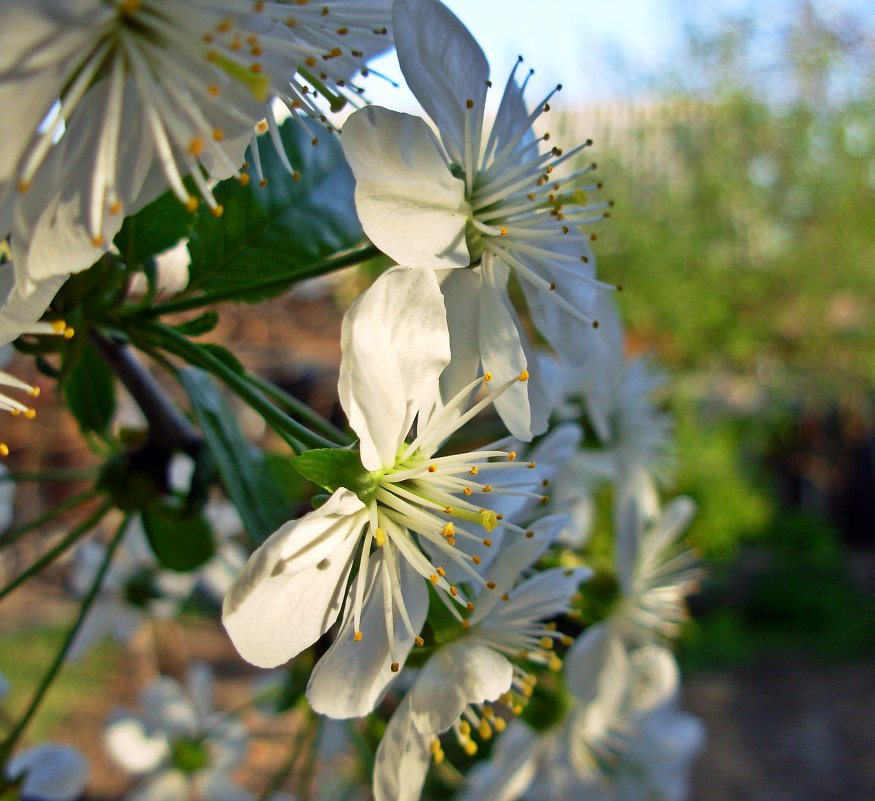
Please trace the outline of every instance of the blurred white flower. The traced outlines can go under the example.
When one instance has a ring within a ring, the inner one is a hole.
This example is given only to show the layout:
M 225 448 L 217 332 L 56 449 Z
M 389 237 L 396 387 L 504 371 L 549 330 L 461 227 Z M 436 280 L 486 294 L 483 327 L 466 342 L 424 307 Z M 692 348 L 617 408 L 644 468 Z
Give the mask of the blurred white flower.
M 191 662 L 187 672 L 185 686 L 168 676 L 159 676 L 143 689 L 140 695 L 141 716 L 118 711 L 105 727 L 105 742 L 110 755 L 123 769 L 139 778 L 136 787 L 126 797 L 131 801 L 202 801 L 254 801 L 254 795 L 231 782 L 230 773 L 244 758 L 249 735 L 242 723 L 235 718 L 214 711 L 212 671 L 205 662 Z
M 374 793 L 377 801 L 414 801 L 418 799 L 432 757 L 439 762 L 445 757 L 438 736 L 451 729 L 463 749 L 471 756 L 478 750 L 472 731 L 486 740 L 506 726 L 505 718 L 495 712 L 493 701 L 505 706 L 512 712 L 520 712 L 519 700 L 531 695 L 535 677 L 513 660 L 523 659 L 558 670 L 562 664 L 552 649 L 556 641 L 571 641 L 547 621 L 568 611 L 570 599 L 590 573 L 587 569 L 552 569 L 534 573 L 513 588 L 519 576 L 530 568 L 552 541 L 566 520 L 547 517 L 533 526 L 532 536 L 507 545 L 485 574 L 487 585 L 477 598 L 475 608 L 457 639 L 438 648 L 418 674 L 405 697 L 392 716 L 377 751 L 374 774 Z

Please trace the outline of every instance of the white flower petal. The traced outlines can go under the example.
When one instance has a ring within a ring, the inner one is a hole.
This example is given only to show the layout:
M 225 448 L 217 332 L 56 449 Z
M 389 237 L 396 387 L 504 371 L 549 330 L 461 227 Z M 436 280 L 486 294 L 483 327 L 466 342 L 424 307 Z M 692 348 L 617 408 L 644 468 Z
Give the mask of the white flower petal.
M 170 755 L 170 747 L 166 736 L 161 733 L 150 734 L 142 720 L 128 715 L 121 715 L 114 718 L 104 729 L 105 745 L 112 758 L 127 772 L 135 774 L 144 774 L 155 770 Z
M 367 470 L 393 465 L 399 448 L 407 435 L 417 411 L 430 409 L 438 399 L 440 373 L 451 358 L 443 299 L 436 278 L 431 271 L 397 268 L 384 274 L 354 302 L 344 317 L 341 334 L 342 357 L 338 387 L 339 396 L 351 426 L 360 437 L 361 462 Z
M 435 269 L 468 266 L 469 256 L 465 239 L 465 227 L 468 208 L 464 198 L 464 183 L 453 175 L 437 139 L 422 119 L 378 107 L 368 106 L 354 113 L 345 123 L 340 140 L 356 180 L 355 201 L 359 219 L 365 232 L 375 245 L 400 264 L 413 267 Z
M 460 801 L 514 801 L 522 796 L 531 783 L 535 773 L 536 767 L 534 752 L 537 742 L 537 734 L 519 720 L 513 719 L 498 741 L 489 759 L 478 762 L 469 772 Z
M 17 338 L 28 326 L 38 320 L 49 305 L 68 276 L 59 275 L 50 280 L 41 282 L 30 295 L 25 295 L 16 284 L 16 277 L 13 264 L 7 263 L 0 265 L 0 345 L 6 344 Z
M 6 766 L 6 777 L 11 778 L 27 773 L 21 789 L 21 797 L 47 801 L 72 801 L 81 795 L 85 788 L 90 771 L 87 760 L 79 751 L 72 747 L 55 743 L 44 743 L 27 750 L 12 759 Z
M 382 550 L 370 558 L 361 618 L 361 630 L 365 633 L 360 641 L 354 641 L 355 630 L 353 604 L 358 576 L 349 589 L 343 621 L 336 640 L 314 668 L 307 687 L 307 696 L 314 711 L 332 718 L 360 717 L 372 712 L 388 685 L 397 676 L 389 669 L 393 660 L 386 633 L 382 573 L 384 557 Z M 410 634 L 396 610 L 395 615 L 395 658 L 403 665 L 415 639 L 424 624 L 428 607 L 428 590 L 422 578 L 404 559 L 400 559 L 401 592 L 414 632 Z
M 480 374 L 480 352 L 478 344 L 479 314 L 480 308 L 479 295 L 481 288 L 480 267 L 472 269 L 448 270 L 439 275 L 440 286 L 445 302 L 452 358 L 440 377 L 441 395 L 447 402 Z
M 421 733 L 433 735 L 448 730 L 460 716 L 467 705 L 495 700 L 510 688 L 513 676 L 513 666 L 503 655 L 475 639 L 471 638 L 453 643 L 436 651 L 420 673 L 409 693 L 411 713 L 415 728 Z
M 187 776 L 179 770 L 168 770 L 149 778 L 141 785 L 130 791 L 127 797 L 129 801 L 177 801 L 188 798 L 191 784 Z
M 392 715 L 376 752 L 373 780 L 374 801 L 419 801 L 421 792 L 431 759 L 429 746 L 433 736 L 422 734 L 416 730 L 411 719 L 410 700 L 408 695 Z
M 172 734 L 192 736 L 201 728 L 197 709 L 185 688 L 177 681 L 171 677 L 162 675 L 157 677 L 140 692 L 140 704 L 148 723 L 155 728 Z
M 474 38 L 461 22 L 441 3 L 434 0 L 396 0 L 393 9 L 393 23 L 398 59 L 407 84 L 421 105 L 437 126 L 451 159 L 458 164 L 463 164 L 466 101 L 473 101 L 473 114 L 483 112 L 489 69 L 485 56 Z
M 631 689 L 629 701 L 630 711 L 638 715 L 648 714 L 660 707 L 670 704 L 676 700 L 680 686 L 680 672 L 675 657 L 667 648 L 649 645 L 634 650 L 630 655 L 632 674 Z
M 236 648 L 246 660 L 261 667 L 274 667 L 285 662 L 310 645 L 332 626 L 339 613 L 359 533 L 367 515 L 363 504 L 354 494 L 339 488 L 323 506 L 300 519 L 285 525 L 254 552 L 226 596 L 223 605 L 223 622 Z

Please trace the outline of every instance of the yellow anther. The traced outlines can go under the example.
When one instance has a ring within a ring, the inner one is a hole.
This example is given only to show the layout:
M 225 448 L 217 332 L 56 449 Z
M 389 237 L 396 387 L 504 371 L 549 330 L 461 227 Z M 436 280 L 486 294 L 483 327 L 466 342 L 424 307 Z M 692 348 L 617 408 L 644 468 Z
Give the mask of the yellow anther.
M 496 718 L 493 723 L 495 730 L 500 733 L 504 731 L 506 727 L 506 721 L 502 718 Z
M 94 247 L 103 247 L 105 241 L 103 235 L 97 235 L 92 238 L 91 242 Z
M 207 93 L 213 97 L 218 97 L 220 93 L 220 86 L 212 84 L 207 87 Z
M 523 710 L 523 706 L 521 704 L 517 704 L 511 707 L 513 713 L 518 716 L 522 714 Z
M 515 461 L 517 456 L 516 451 L 512 451 L 507 454 L 507 461 Z
M 485 584 L 490 590 L 494 590 L 496 586 L 495 582 L 493 581 L 489 581 Z
M 258 36 L 255 34 L 251 34 L 245 38 L 246 44 L 252 45 L 256 45 L 258 41 Z
M 484 717 L 491 720 L 494 718 L 495 714 L 494 710 L 492 706 L 487 704 L 483 706 L 482 711 Z
M 36 410 L 32 409 L 34 408 L 29 408 L 24 411 L 24 416 L 29 419 L 33 419 L 36 415 Z
M 354 641 L 359 643 L 362 639 L 362 633 L 360 630 L 355 632 L 354 637 Z
M 555 291 L 556 287 L 556 284 L 551 282 L 549 285 L 548 289 L 551 291 Z
M 501 225 L 500 230 L 500 236 L 505 237 L 509 234 L 507 227 L 502 226 Z
M 241 173 L 238 179 L 242 187 L 243 186 L 247 186 L 250 182 L 250 175 L 247 173 Z
M 479 724 L 478 729 L 480 736 L 484 739 L 490 739 L 493 733 L 492 728 L 489 724 L 487 720 L 481 719 Z
M 560 642 L 565 646 L 570 646 L 574 641 L 572 637 L 568 635 L 563 634 L 560 638 Z
M 493 375 L 489 372 L 485 372 L 483 381 L 487 382 L 491 381 L 493 379 Z
M 480 557 L 476 555 L 472 555 L 472 561 L 477 565 L 481 564 L 481 560 L 482 561 Z
M 534 536 L 534 532 L 530 530 L 525 532 L 525 537 L 528 538 L 533 538 Z
M 466 603 L 466 607 L 467 611 L 472 612 L 476 609 L 474 603 L 470 601 Z
M 191 139 L 188 148 L 188 153 L 194 157 L 199 157 L 203 151 L 206 143 L 202 137 L 195 137 Z
M 437 466 L 436 464 L 432 464 L 428 466 L 428 472 L 433 473 L 437 471 Z
M 463 747 L 465 751 L 468 756 L 473 756 L 477 753 L 478 747 L 475 741 L 469 739 L 464 743 Z
M 75 335 L 75 329 L 71 327 L 68 327 L 64 329 L 63 335 L 65 339 L 72 339 Z
M 454 525 L 451 521 L 447 522 L 442 531 L 442 535 L 446 538 L 452 537 L 455 533 Z
M 492 489 L 492 485 L 488 484 L 482 488 L 482 492 L 487 493 L 491 492 Z
M 435 738 L 430 744 L 429 749 L 432 754 L 434 754 L 441 750 L 441 744 L 439 739 Z
M 528 195 L 527 193 L 527 198 L 531 201 L 535 201 L 536 199 L 536 195 L 533 193 L 529 193 Z
M 592 233 L 589 238 L 590 238 L 591 241 L 597 241 L 597 237 L 598 238 L 596 233 Z
M 10 414 L 15 417 L 19 416 L 22 412 L 18 409 L 10 409 Z
M 436 574 L 432 574 L 428 577 L 434 585 L 437 585 L 439 578 Z
M 399 672 L 400 668 L 400 666 L 398 662 L 393 662 L 390 666 L 391 671 L 395 673 Z
M 520 374 L 519 376 L 519 380 L 520 382 L 524 382 L 528 380 L 529 378 L 529 373 L 527 370 L 523 370 Z
M 5 443 L 0 442 L 0 456 L 4 457 L 8 456 L 10 451 L 8 447 Z
M 234 24 L 234 17 L 225 17 L 217 24 L 216 29 L 219 33 L 227 33 L 233 28 Z
M 450 586 L 450 592 L 451 596 L 455 597 L 458 596 L 458 589 L 454 586 Z
M 463 492 L 466 496 L 470 496 L 472 493 L 472 489 L 469 487 L 463 487 Z
M 266 179 L 262 179 L 259 183 L 259 187 L 263 188 L 264 187 L 268 184 L 268 180 Z
M 469 737 L 471 732 L 471 727 L 468 721 L 464 720 L 460 722 L 459 729 L 460 732 L 463 737 Z
M 466 108 L 470 110 L 474 107 L 474 101 L 471 99 L 467 99 L 466 102 Z
M 312 68 L 316 66 L 317 62 L 315 58 L 313 56 L 309 56 L 305 61 L 305 63 L 308 67 Z
M 375 529 L 374 536 L 375 542 L 378 547 L 383 547 L 385 543 L 386 539 L 386 531 L 382 528 L 379 527 Z
M 446 574 L 445 568 L 438 566 L 436 569 L 437 574 L 441 577 L 444 577 Z
M 549 669 L 554 672 L 560 671 L 562 667 L 562 660 L 558 657 L 554 655 L 551 659 L 548 664 Z
M 57 334 L 62 334 L 66 328 L 66 324 L 64 320 L 57 320 L 52 323 L 52 327 L 53 331 Z
M 520 692 L 527 698 L 531 697 L 533 693 L 532 687 L 527 684 L 523 684 L 520 688 Z
M 212 133 L 213 139 L 218 142 L 223 140 L 225 136 L 223 129 L 215 128 Z
M 28 395 L 29 395 L 34 398 L 38 397 L 41 391 L 39 387 L 31 387 L 28 391 Z
M 549 496 L 545 495 L 540 498 L 540 502 L 543 506 L 544 505 L 548 504 L 550 499 Z
M 487 531 L 491 531 L 497 527 L 497 515 L 493 510 L 482 509 L 479 511 L 480 517 L 480 523 Z
M 424 646 L 424 639 L 420 636 L 416 636 L 414 639 L 416 646 L 420 647 Z
M 223 205 L 219 204 L 211 208 L 211 212 L 214 217 L 218 218 L 222 216 L 224 211 Z
M 295 170 L 292 175 L 292 178 L 293 182 L 300 182 L 301 178 L 301 175 L 299 171 Z
M 479 472 L 479 468 L 475 465 L 469 470 L 469 474 L 472 475 L 477 475 Z
M 492 543 L 492 541 L 488 538 L 483 540 L 483 545 L 487 547 L 491 547 Z
M 502 596 L 502 601 L 504 601 L 506 602 L 510 600 L 510 597 L 508 593 L 504 593 Z
M 455 546 L 455 539 L 452 537 L 448 537 L 446 540 L 447 544 L 452 547 Z
M 31 185 L 31 182 L 26 180 L 20 180 L 17 184 L 17 191 L 20 193 L 24 193 L 28 191 Z
M 262 67 L 260 63 L 256 62 L 250 65 L 250 70 L 253 74 L 260 75 L 262 72 Z
M 541 648 L 545 650 L 551 650 L 554 644 L 552 638 L 547 636 L 543 636 L 539 642 Z
M 500 696 L 498 700 L 502 704 L 506 706 L 511 705 L 513 699 L 512 694 L 508 691 Z
M 444 761 L 445 757 L 445 753 L 443 750 L 439 750 L 434 752 L 433 756 L 435 764 L 440 764 Z
M 444 513 L 449 515 L 453 514 L 453 508 L 452 506 L 448 506 L 443 509 Z
M 185 204 L 188 211 L 193 212 L 197 210 L 199 205 L 198 199 L 191 194 Z

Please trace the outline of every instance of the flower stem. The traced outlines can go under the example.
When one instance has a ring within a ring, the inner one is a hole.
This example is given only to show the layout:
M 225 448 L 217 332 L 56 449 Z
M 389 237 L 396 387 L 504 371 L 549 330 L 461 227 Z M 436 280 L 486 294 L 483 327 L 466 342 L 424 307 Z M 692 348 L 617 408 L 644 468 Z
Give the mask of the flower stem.
M 281 411 L 252 387 L 245 377 L 212 354 L 209 350 L 189 341 L 185 336 L 163 324 L 139 320 L 135 327 L 147 333 L 151 339 L 190 364 L 200 367 L 221 379 L 231 390 L 263 416 L 265 420 L 289 445 L 298 454 L 312 448 L 337 448 L 338 444 L 319 435 Z
M 364 247 L 314 264 L 302 270 L 298 270 L 244 287 L 236 287 L 210 293 L 183 298 L 165 303 L 154 305 L 146 309 L 135 309 L 130 316 L 149 318 L 201 308 L 226 301 L 244 302 L 247 297 L 261 299 L 265 295 L 291 286 L 303 280 L 319 276 L 329 272 L 356 265 L 380 255 L 380 251 L 374 246 L 370 244 Z
M 89 489 L 65 500 L 56 506 L 30 521 L 6 532 L 0 538 L 0 548 L 10 545 L 27 532 L 37 529 L 60 514 L 81 504 L 95 497 L 99 494 L 95 489 Z
M 78 526 L 70 532 L 38 559 L 28 568 L 0 590 L 0 600 L 28 579 L 40 572 L 97 525 L 102 518 L 112 507 L 112 502 L 105 501 L 96 511 Z
M 126 515 L 108 546 L 104 558 L 88 592 L 83 599 L 76 620 L 67 634 L 59 651 L 37 689 L 25 713 L 0 745 L 0 764 L 5 764 L 17 742 L 37 711 L 45 695 L 58 674 L 73 643 L 91 607 L 99 592 L 102 582 L 117 548 L 123 537 L 131 517 Z

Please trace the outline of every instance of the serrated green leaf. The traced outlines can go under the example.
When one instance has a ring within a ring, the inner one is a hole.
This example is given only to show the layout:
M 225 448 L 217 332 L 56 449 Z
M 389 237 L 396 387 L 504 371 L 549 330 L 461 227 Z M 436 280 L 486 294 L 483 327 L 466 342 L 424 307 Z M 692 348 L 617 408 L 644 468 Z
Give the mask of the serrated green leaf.
M 281 489 L 271 475 L 264 453 L 246 441 L 238 425 L 236 417 L 216 384 L 208 374 L 192 367 L 180 371 L 179 378 L 191 402 L 194 413 L 223 481 L 228 495 L 237 508 L 253 546 L 257 546 L 280 526 L 292 517 L 292 510 Z
M 115 378 L 113 372 L 92 345 L 88 344 L 84 346 L 77 362 L 71 371 L 64 387 L 64 391 L 68 405 L 83 432 L 95 432 L 101 435 L 105 435 L 114 416 L 116 407 L 115 390 Z
M 267 184 L 261 187 L 253 170 L 248 186 L 232 180 L 225 181 L 216 188 L 214 195 L 223 208 L 223 215 L 215 218 L 205 206 L 200 210 L 197 224 L 190 236 L 190 280 L 186 293 L 196 290 L 211 291 L 243 290 L 254 284 L 300 271 L 300 277 L 308 277 L 307 270 L 316 262 L 359 243 L 364 238 L 354 207 L 354 181 L 337 140 L 319 125 L 313 124 L 309 135 L 296 120 L 289 119 L 281 128 L 282 141 L 290 162 L 301 175 L 295 182 L 286 170 L 269 139 L 262 137 L 259 152 Z M 245 296 L 246 301 L 260 300 L 287 290 L 284 285 L 256 295 Z M 321 138 L 317 147 L 310 141 L 315 137 Z
M 188 572 L 201 566 L 213 556 L 215 551 L 209 523 L 199 512 L 184 511 L 176 504 L 167 499 L 157 499 L 142 509 L 142 520 L 147 539 L 153 552 L 161 565 L 168 569 L 180 572 Z
M 113 240 L 124 260 L 130 266 L 136 265 L 148 257 L 162 252 L 172 247 L 183 238 L 189 235 L 198 218 L 197 214 L 189 210 L 169 191 L 133 215 L 125 219 L 119 232 Z
M 312 482 L 331 492 L 343 486 L 359 495 L 365 495 L 376 487 L 375 477 L 363 468 L 358 451 L 328 448 L 311 450 L 292 459 L 292 464 L 299 473 Z
M 179 332 L 185 335 L 194 337 L 208 333 L 214 329 L 219 321 L 219 315 L 214 311 L 207 311 L 200 315 L 183 323 L 174 325 L 174 328 Z

